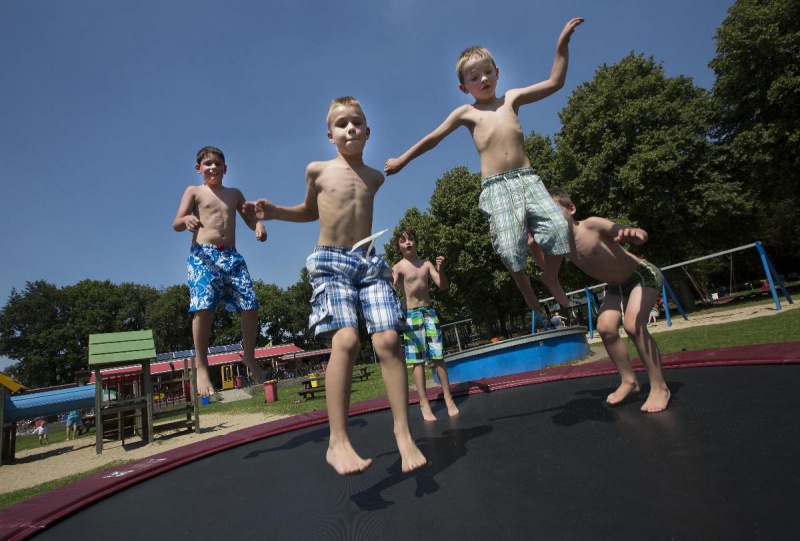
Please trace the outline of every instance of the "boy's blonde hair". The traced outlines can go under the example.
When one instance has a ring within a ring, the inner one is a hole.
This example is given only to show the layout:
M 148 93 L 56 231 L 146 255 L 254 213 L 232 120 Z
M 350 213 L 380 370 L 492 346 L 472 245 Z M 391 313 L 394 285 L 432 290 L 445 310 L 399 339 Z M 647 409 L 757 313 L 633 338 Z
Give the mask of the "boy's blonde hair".
M 339 106 L 353 107 L 358 109 L 358 110 L 366 123 L 366 116 L 360 103 L 357 99 L 351 96 L 344 96 L 342 97 L 336 98 L 331 101 L 326 118 L 326 125 L 330 127 L 331 116 L 334 109 Z
M 495 62 L 490 52 L 486 48 L 479 46 L 474 46 L 466 49 L 460 54 L 456 64 L 456 73 L 459 80 L 460 84 L 464 84 L 464 79 L 463 68 L 466 62 L 473 59 L 487 59 L 491 60 L 493 66 L 496 67 Z

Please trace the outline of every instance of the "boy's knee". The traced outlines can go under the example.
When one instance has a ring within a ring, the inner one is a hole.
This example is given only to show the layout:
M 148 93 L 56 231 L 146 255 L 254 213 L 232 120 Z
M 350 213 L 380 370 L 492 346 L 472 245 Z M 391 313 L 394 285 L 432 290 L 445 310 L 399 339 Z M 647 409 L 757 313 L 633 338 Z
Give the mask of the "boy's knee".
M 396 331 L 381 331 L 373 334 L 372 339 L 373 345 L 377 350 L 386 351 L 399 351 L 402 346 L 402 342 L 399 335 Z
M 608 338 L 619 337 L 619 327 L 610 325 L 601 321 L 598 321 L 597 326 L 597 331 L 603 341 Z
M 332 345 L 338 349 L 346 350 L 348 353 L 357 352 L 360 346 L 360 342 L 357 331 L 349 326 L 336 331 L 332 338 Z

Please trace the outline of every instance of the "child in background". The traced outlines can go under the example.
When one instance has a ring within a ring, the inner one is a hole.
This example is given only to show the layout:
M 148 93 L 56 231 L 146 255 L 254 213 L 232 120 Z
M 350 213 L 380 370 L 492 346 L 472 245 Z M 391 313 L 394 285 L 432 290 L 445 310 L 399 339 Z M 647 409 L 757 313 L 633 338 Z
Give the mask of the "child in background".
M 48 433 L 47 420 L 43 420 L 39 427 L 36 428 L 34 432 L 38 437 L 39 445 L 42 445 L 44 443 L 49 444 Z
M 447 369 L 443 358 L 442 337 L 438 316 L 432 306 L 428 283 L 430 278 L 441 291 L 447 290 L 448 282 L 444 269 L 445 257 L 437 256 L 435 267 L 431 262 L 420 259 L 417 253 L 417 235 L 412 229 L 404 228 L 395 233 L 395 242 L 404 258 L 392 267 L 394 286 L 403 292 L 402 302 L 408 328 L 404 334 L 404 339 L 407 364 L 413 366 L 413 378 L 419 395 L 421 411 L 426 422 L 436 420 L 427 397 L 425 367 L 426 359 L 431 362 L 438 375 L 449 416 L 458 415 L 458 409 L 451 394 Z

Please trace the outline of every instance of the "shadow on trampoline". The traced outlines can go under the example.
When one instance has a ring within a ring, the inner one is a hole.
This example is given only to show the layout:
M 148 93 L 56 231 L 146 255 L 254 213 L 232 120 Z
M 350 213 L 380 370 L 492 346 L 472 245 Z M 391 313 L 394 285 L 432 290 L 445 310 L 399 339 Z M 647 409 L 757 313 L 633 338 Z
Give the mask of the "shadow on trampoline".
M 480 425 L 470 428 L 445 430 L 440 437 L 429 437 L 419 438 L 415 441 L 422 453 L 427 457 L 432 457 L 424 468 L 408 474 L 401 472 L 401 461 L 399 457 L 387 470 L 389 476 L 370 487 L 351 496 L 351 500 L 362 510 L 371 511 L 387 508 L 395 503 L 382 498 L 382 493 L 401 483 L 408 481 L 410 475 L 416 482 L 415 497 L 420 498 L 426 495 L 434 494 L 441 488 L 435 479 L 436 475 L 448 469 L 460 459 L 466 456 L 468 451 L 467 446 L 470 440 L 484 436 L 492 431 L 492 427 L 487 425 Z
M 275 447 L 253 451 L 244 456 L 245 459 L 254 459 L 264 453 L 283 451 L 296 449 L 309 443 L 328 443 L 329 427 L 325 424 L 323 427 L 311 430 L 307 432 L 292 438 L 283 445 Z M 349 419 L 348 426 L 350 429 L 367 427 L 368 422 L 364 419 L 359 417 Z

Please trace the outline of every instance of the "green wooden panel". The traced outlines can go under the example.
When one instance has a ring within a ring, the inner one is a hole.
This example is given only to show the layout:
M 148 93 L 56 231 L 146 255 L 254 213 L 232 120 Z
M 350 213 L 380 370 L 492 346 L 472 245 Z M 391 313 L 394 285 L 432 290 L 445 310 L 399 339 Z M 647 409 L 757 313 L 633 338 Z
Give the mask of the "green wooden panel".
M 102 343 L 134 340 L 149 339 L 153 338 L 152 330 L 144 330 L 142 331 L 135 331 L 111 333 L 91 334 L 89 338 L 90 345 L 94 343 L 98 344 Z
M 151 330 L 137 331 L 100 334 L 92 334 L 89 338 L 89 365 L 104 365 L 121 364 L 155 358 L 156 356 L 155 346 Z
M 148 340 L 142 340 L 108 343 L 90 345 L 90 356 L 112 353 L 137 352 L 138 351 L 146 350 L 153 347 L 153 339 Z

